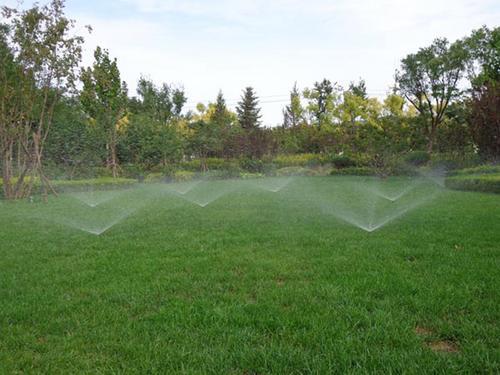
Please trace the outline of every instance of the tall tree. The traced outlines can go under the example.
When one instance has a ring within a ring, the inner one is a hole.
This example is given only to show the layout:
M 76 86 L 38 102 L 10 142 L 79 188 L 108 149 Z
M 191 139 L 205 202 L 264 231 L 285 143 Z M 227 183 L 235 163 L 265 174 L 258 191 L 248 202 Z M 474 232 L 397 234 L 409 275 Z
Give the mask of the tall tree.
M 118 163 L 117 150 L 118 134 L 117 129 L 118 121 L 126 114 L 127 94 L 126 84 L 121 81 L 116 59 L 111 59 L 107 50 L 97 47 L 94 53 L 95 60 L 92 67 L 82 69 L 81 76 L 83 87 L 80 97 L 81 102 L 87 113 L 103 130 L 106 136 L 108 154 L 107 163 L 107 167 L 111 169 L 114 178 L 118 176 Z
M 282 125 L 286 128 L 296 128 L 304 122 L 304 109 L 301 104 L 300 93 L 297 87 L 296 82 L 290 93 L 290 104 L 286 106 L 283 112 L 284 120 Z
M 260 109 L 258 106 L 258 99 L 252 87 L 247 87 L 244 91 L 241 100 L 238 104 L 236 109 L 238 116 L 238 120 L 241 127 L 246 130 L 250 130 L 258 128 L 260 125 Z
M 357 96 L 363 99 L 367 99 L 368 98 L 365 80 L 361 79 L 360 79 L 358 83 L 352 82 L 351 82 L 349 86 L 348 91 Z
M 2 163 L 2 172 L 4 196 L 10 200 L 30 195 L 36 178 L 40 180 L 44 196 L 52 188 L 48 179 L 43 172 L 43 159 L 45 142 L 49 134 L 54 115 L 54 110 L 61 97 L 73 89 L 76 77 L 76 69 L 81 59 L 82 37 L 73 35 L 74 21 L 64 15 L 64 0 L 52 0 L 48 5 L 42 6 L 36 5 L 26 11 L 2 6 L 3 25 L 0 26 L 0 148 Z M 18 169 L 14 170 L 13 161 L 17 159 Z
M 219 91 L 219 92 L 216 98 L 215 107 L 212 114 L 211 115 L 211 120 L 222 126 L 223 126 L 227 123 L 228 115 L 228 111 L 224 97 L 222 91 Z
M 336 103 L 338 99 L 337 91 L 339 91 L 339 87 L 328 79 L 324 79 L 320 82 L 315 82 L 313 89 L 308 89 L 304 90 L 304 97 L 309 100 L 308 110 L 312 116 L 312 119 L 321 130 L 322 125 L 331 124 L 332 118 Z
M 500 82 L 500 27 L 490 29 L 485 26 L 472 32 L 470 36 L 465 38 L 463 42 L 469 53 L 468 68 L 469 78 L 474 89 L 479 88 L 490 83 L 495 83 Z
M 182 110 L 184 106 L 187 101 L 187 98 L 183 89 L 181 88 L 174 88 L 172 92 L 173 113 L 176 118 L 178 118 L 181 116 Z
M 490 82 L 475 90 L 475 94 L 471 101 L 471 107 L 469 123 L 473 134 L 474 140 L 477 145 L 482 156 L 486 159 L 491 159 L 496 161 L 500 161 L 500 83 L 496 83 Z
M 137 88 L 137 92 L 141 100 L 142 110 L 146 113 L 151 116 L 151 118 L 165 124 L 172 118 L 174 104 L 171 97 L 172 93 L 172 90 L 168 84 L 164 83 L 160 87 L 156 87 L 152 81 L 142 77 L 139 80 Z
M 451 44 L 445 39 L 437 39 L 428 47 L 422 48 L 415 54 L 410 54 L 401 61 L 401 69 L 396 72 L 396 87 L 399 93 L 411 103 L 427 121 L 428 152 L 432 153 L 435 144 L 437 127 L 442 123 L 447 108 L 451 101 L 460 95 L 459 82 L 463 75 L 467 59 L 467 53 L 463 43 L 459 41 Z

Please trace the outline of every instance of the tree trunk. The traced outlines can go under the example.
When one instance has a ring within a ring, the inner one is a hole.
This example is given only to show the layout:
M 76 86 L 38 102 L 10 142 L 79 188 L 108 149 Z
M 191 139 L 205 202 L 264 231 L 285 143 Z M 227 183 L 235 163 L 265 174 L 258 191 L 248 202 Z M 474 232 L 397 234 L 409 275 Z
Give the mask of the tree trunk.
M 431 127 L 429 134 L 428 153 L 431 154 L 433 153 L 434 146 L 436 135 L 437 124 L 433 123 L 432 122 Z
M 12 161 L 10 153 L 10 147 L 5 147 L 2 157 L 2 171 L 3 187 L 3 191 L 5 199 L 12 199 L 13 197 L 11 176 L 12 168 L 11 161 Z
M 116 132 L 112 132 L 110 146 L 110 161 L 113 179 L 118 177 L 117 168 L 117 164 L 116 143 Z

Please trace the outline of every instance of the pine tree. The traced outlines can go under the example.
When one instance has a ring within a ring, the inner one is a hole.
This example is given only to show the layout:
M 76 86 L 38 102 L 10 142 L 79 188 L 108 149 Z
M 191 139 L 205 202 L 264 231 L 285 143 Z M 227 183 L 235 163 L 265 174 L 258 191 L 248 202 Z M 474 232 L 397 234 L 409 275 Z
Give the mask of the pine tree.
M 290 94 L 290 104 L 286 106 L 284 110 L 283 109 L 284 121 L 283 126 L 286 128 L 292 127 L 292 128 L 296 127 L 301 124 L 304 119 L 304 110 L 301 104 L 300 95 L 296 82 Z
M 236 109 L 238 117 L 238 120 L 242 128 L 246 130 L 250 130 L 258 128 L 261 122 L 260 121 L 261 116 L 260 113 L 260 108 L 258 108 L 258 99 L 252 87 L 246 87 L 242 96 L 242 100 L 238 104 Z
M 227 109 L 225 99 L 224 99 L 222 91 L 219 91 L 219 92 L 217 96 L 215 105 L 215 109 L 212 116 L 212 120 L 216 123 L 220 125 L 223 125 L 227 116 Z

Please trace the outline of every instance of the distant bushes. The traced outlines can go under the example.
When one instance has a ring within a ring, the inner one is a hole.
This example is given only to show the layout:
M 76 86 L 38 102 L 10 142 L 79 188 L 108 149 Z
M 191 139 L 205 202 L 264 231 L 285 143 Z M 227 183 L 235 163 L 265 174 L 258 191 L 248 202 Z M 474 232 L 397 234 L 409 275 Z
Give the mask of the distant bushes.
M 496 193 L 500 193 L 500 165 L 484 165 L 475 167 L 462 169 L 454 171 L 452 175 L 445 180 L 446 187 L 453 189 L 460 190 L 475 191 Z
M 453 172 L 454 175 L 467 175 L 488 174 L 500 174 L 500 165 L 484 165 L 476 167 L 462 169 Z
M 93 179 L 63 180 L 52 180 L 51 183 L 52 187 L 58 192 L 82 191 L 91 189 L 96 190 L 101 190 L 123 188 L 134 186 L 138 181 L 134 179 L 105 177 L 100 178 Z M 40 179 L 36 178 L 33 182 L 33 194 L 39 193 L 41 188 Z M 0 195 L 3 195 L 3 180 L 0 178 Z M 15 184 L 16 179 L 12 180 Z
M 278 169 L 288 167 L 310 167 L 320 165 L 325 163 L 325 158 L 320 154 L 310 154 L 306 153 L 304 154 L 282 155 L 277 156 L 272 160 Z
M 339 169 L 346 168 L 350 168 L 358 166 L 358 163 L 352 158 L 348 156 L 344 155 L 335 155 L 331 157 L 330 156 L 329 161 L 335 168 Z
M 443 168 L 447 170 L 451 171 L 459 169 L 471 168 L 480 165 L 482 161 L 479 155 L 474 153 L 437 153 L 432 155 L 430 160 L 429 165 L 434 168 Z
M 490 173 L 488 174 L 466 175 L 457 175 L 449 177 L 445 180 L 445 186 L 451 189 L 482 192 L 499 193 L 500 195 L 500 173 Z
M 379 174 L 379 173 L 376 169 L 368 167 L 348 167 L 350 168 L 338 169 L 333 169 L 330 173 L 330 175 L 349 175 L 368 176 L 373 176 Z
M 414 151 L 409 153 L 404 156 L 403 160 L 407 163 L 414 166 L 420 166 L 424 165 L 429 162 L 431 158 L 429 153 L 428 153 L 424 151 Z
M 149 167 L 139 164 L 122 164 L 120 170 L 121 177 L 127 179 L 148 182 L 185 181 L 199 177 L 213 179 L 242 178 L 259 175 L 274 176 L 300 175 L 305 176 L 330 175 L 398 175 L 411 176 L 418 175 L 420 169 L 425 168 L 431 169 L 440 168 L 444 169 L 451 175 L 481 174 L 486 173 L 500 173 L 500 166 L 478 166 L 481 160 L 477 154 L 471 153 L 462 154 L 454 153 L 437 153 L 430 155 L 424 151 L 414 151 L 409 153 L 400 155 L 373 155 L 365 153 L 352 154 L 322 153 L 282 154 L 274 156 L 268 155 L 259 159 L 253 158 L 238 158 L 226 159 L 213 157 L 202 159 L 195 159 L 175 162 Z M 86 166 L 82 165 L 65 169 L 60 166 L 48 166 L 48 173 L 52 181 L 79 181 L 88 180 L 113 181 L 110 170 L 102 166 Z

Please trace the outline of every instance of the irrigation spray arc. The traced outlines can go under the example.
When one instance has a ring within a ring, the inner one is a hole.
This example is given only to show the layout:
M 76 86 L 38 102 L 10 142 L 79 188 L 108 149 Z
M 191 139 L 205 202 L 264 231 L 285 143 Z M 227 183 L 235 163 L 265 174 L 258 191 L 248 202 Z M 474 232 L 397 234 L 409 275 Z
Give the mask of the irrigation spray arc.
M 389 182 L 376 178 L 358 178 L 335 180 L 318 190 L 313 179 L 294 177 L 275 177 L 244 180 L 195 180 L 187 182 L 155 184 L 151 187 L 147 185 L 127 189 L 102 191 L 90 189 L 84 192 L 64 194 L 61 202 L 41 208 L 33 217 L 43 217 L 55 223 L 83 231 L 98 236 L 107 232 L 156 199 L 163 199 L 165 194 L 191 203 L 201 208 L 205 208 L 214 202 L 231 193 L 243 189 L 280 194 L 282 198 L 292 201 L 306 199 L 311 208 L 344 221 L 366 232 L 373 232 L 436 197 L 441 187 L 440 181 L 441 171 L 415 178 L 404 178 L 394 179 Z M 301 184 L 293 183 L 300 178 Z M 298 184 L 302 190 L 296 191 Z

